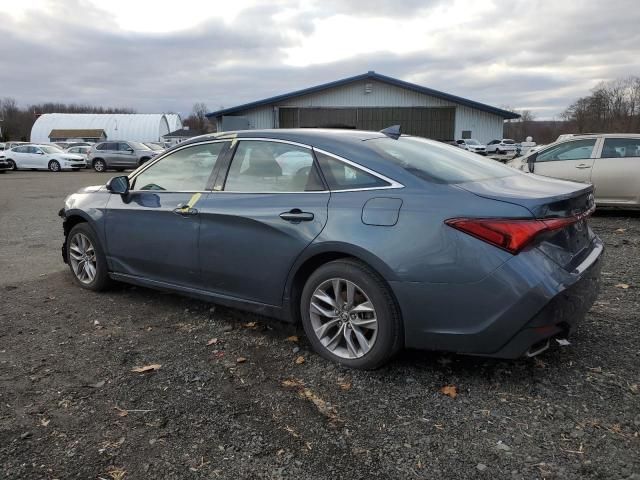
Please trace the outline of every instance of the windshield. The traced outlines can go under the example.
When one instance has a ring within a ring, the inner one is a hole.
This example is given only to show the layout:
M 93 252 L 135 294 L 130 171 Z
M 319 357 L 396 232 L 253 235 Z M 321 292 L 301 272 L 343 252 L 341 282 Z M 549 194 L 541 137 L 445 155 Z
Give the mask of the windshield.
M 480 144 L 477 140 L 473 139 L 466 139 L 465 142 L 466 144 L 471 145 L 480 145 Z
M 150 143 L 145 143 L 144 145 L 148 147 L 152 150 L 158 151 L 163 150 L 165 149 L 156 144 Z
M 365 142 L 385 158 L 390 160 L 417 177 L 428 181 L 442 183 L 460 183 L 506 177 L 518 174 L 514 169 L 499 163 L 494 160 L 484 158 L 459 148 L 455 148 L 441 143 L 424 139 L 417 137 L 403 136 L 396 140 L 389 138 L 377 138 Z
M 143 144 L 138 142 L 129 141 L 128 144 L 135 150 L 151 150 L 150 148 Z
M 511 139 L 503 139 L 503 144 L 515 144 L 515 141 Z
M 52 146 L 41 146 L 40 148 L 46 153 L 48 154 L 59 153 L 64 152 L 60 148 Z

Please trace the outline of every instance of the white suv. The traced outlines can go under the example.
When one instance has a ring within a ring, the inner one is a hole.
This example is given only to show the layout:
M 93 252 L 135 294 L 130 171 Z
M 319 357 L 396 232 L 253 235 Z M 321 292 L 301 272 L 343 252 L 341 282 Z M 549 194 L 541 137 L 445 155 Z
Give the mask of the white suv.
M 493 140 L 487 144 L 486 149 L 487 153 L 503 154 L 507 153 L 516 152 L 517 146 L 515 141 L 511 139 L 503 139 L 499 140 L 495 139 L 497 140 Z
M 597 206 L 612 207 L 640 207 L 640 134 L 589 134 L 585 135 L 575 135 L 545 146 L 539 150 L 509 161 L 506 165 L 528 172 L 550 177 L 586 183 L 592 183 L 595 187 L 595 198 Z
M 474 139 L 460 139 L 456 141 L 457 146 L 471 152 L 486 155 L 486 145 L 482 144 Z

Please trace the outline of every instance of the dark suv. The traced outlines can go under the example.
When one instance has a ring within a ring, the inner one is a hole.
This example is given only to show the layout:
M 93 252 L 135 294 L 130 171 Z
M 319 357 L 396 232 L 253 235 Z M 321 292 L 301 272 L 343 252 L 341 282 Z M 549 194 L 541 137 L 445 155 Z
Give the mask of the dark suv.
M 114 169 L 120 171 L 127 169 L 135 169 L 147 161 L 156 156 L 158 152 L 152 150 L 142 143 L 130 141 L 107 141 L 95 144 L 87 154 L 87 163 L 91 166 L 98 172 L 104 172 L 109 169 Z

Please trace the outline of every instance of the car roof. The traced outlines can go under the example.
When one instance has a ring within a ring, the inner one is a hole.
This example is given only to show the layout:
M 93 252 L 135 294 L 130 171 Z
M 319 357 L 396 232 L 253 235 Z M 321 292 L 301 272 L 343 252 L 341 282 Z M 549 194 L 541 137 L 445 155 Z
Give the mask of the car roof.
M 640 137 L 640 133 L 585 133 L 583 134 L 563 134 L 566 135 L 571 135 L 570 137 L 568 136 L 562 139 L 564 141 L 576 138 L 582 138 L 605 137 L 634 137 L 632 138 Z
M 369 144 L 367 140 L 378 139 L 386 139 L 390 141 L 395 141 L 383 133 L 371 131 L 336 129 L 312 129 L 301 128 L 297 129 L 270 129 L 235 131 L 204 135 L 192 138 L 173 147 L 165 152 L 164 155 L 193 144 L 222 139 L 257 139 L 261 138 L 286 141 L 314 147 L 314 149 L 324 151 L 353 162 L 406 185 L 415 181 L 415 177 L 396 164 L 390 161 Z M 423 139 L 434 144 L 441 144 L 435 140 Z M 411 136 L 403 135 L 403 138 Z

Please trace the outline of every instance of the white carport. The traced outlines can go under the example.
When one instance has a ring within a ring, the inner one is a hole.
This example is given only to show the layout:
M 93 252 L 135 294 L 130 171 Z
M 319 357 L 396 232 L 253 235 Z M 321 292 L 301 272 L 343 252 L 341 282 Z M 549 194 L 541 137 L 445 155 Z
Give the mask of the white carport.
M 41 115 L 34 124 L 31 131 L 30 141 L 41 143 L 49 142 L 52 130 L 78 130 L 95 129 L 104 130 L 107 140 L 127 140 L 143 142 L 161 141 L 162 137 L 168 133 L 182 128 L 182 122 L 180 116 L 176 114 L 79 114 L 54 113 Z

